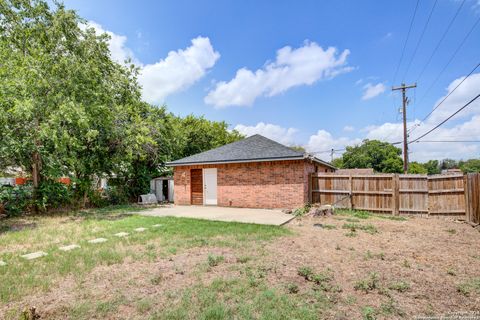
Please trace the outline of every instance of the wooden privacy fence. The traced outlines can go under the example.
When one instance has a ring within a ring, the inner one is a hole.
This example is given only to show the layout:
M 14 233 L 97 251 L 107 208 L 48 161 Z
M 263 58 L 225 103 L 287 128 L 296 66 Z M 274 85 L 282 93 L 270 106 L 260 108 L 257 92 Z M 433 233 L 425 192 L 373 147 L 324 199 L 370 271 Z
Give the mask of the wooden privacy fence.
M 395 214 L 420 214 L 466 216 L 467 220 L 476 223 L 480 223 L 480 178 L 479 174 L 462 175 L 458 174 L 436 175 L 430 176 L 425 175 L 403 174 L 344 175 L 315 173 L 310 175 L 309 182 L 311 203 L 328 204 L 334 204 L 338 207 Z

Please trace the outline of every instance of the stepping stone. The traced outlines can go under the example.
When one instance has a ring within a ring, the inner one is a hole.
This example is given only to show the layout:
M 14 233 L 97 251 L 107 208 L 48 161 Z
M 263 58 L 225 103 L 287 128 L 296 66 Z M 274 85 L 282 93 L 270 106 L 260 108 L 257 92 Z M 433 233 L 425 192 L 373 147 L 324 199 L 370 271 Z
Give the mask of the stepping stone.
M 1 260 L 0 261 L 0 266 L 6 266 L 7 264 L 7 263 Z
M 139 228 L 134 229 L 134 231 L 139 232 L 143 232 L 148 229 L 146 228 L 141 227 Z
M 39 258 L 47 255 L 48 254 L 42 251 L 37 251 L 39 252 L 35 252 L 28 254 L 23 255 L 20 257 L 27 259 L 27 260 L 31 260 Z
M 96 238 L 98 239 L 93 239 L 88 241 L 88 242 L 93 244 L 102 243 L 107 241 L 107 239 L 103 238 Z
M 73 245 L 70 245 L 59 247 L 59 250 L 64 251 L 70 251 L 77 248 L 80 248 L 80 246 L 75 244 L 71 244 Z
M 129 233 L 124 232 L 121 232 L 114 234 L 115 236 L 120 237 L 125 237 L 129 235 Z
M 151 227 L 161 227 L 164 225 L 160 224 L 156 224 Z

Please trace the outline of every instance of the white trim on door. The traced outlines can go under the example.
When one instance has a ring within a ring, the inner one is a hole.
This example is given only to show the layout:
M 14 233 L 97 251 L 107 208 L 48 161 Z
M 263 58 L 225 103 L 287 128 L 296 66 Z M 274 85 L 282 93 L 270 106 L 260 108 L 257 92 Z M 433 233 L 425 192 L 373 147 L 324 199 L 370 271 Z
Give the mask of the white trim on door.
M 217 205 L 217 168 L 206 168 L 204 169 L 203 170 L 203 180 L 204 188 L 203 192 L 204 198 L 204 205 Z

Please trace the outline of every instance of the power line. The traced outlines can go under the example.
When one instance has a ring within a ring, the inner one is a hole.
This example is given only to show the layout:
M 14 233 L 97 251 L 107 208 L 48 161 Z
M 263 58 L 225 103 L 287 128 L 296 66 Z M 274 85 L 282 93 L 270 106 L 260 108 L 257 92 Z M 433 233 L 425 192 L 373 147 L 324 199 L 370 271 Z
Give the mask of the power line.
M 427 115 L 422 119 L 420 124 L 416 125 L 413 126 L 409 131 L 409 133 L 413 132 L 415 129 L 421 125 L 421 123 L 428 119 L 435 110 L 458 88 L 464 81 L 470 77 L 473 73 L 480 65 L 480 63 L 478 63 L 470 72 L 467 76 L 463 78 L 461 82 L 440 101 Z
M 414 143 L 480 143 L 480 140 L 422 140 L 421 141 L 417 141 Z
M 479 94 L 471 100 L 448 117 L 433 128 L 428 131 L 419 137 L 411 141 L 410 144 L 418 141 L 438 128 L 464 109 L 480 97 L 480 94 Z
M 407 74 L 416 55 L 418 49 L 427 29 L 429 23 L 432 16 L 438 0 L 435 0 L 435 1 L 428 17 L 426 22 L 424 26 L 420 37 L 416 45 L 411 58 L 408 64 L 405 72 L 403 78 L 402 82 L 404 81 Z
M 463 0 L 459 6 L 455 14 L 450 21 L 442 36 L 438 42 L 432 53 L 427 61 L 427 62 L 422 69 L 418 77 L 417 78 L 416 82 L 420 81 L 419 80 L 423 75 L 426 69 L 430 63 L 433 57 L 438 50 L 438 49 L 445 38 L 448 32 L 452 26 L 463 6 L 466 0 Z
M 393 83 L 395 82 L 396 78 L 397 75 L 404 56 L 405 51 L 410 35 L 417 11 L 419 3 L 420 0 L 417 0 L 412 18 L 411 19 L 409 28 L 406 39 L 404 43 L 402 51 L 399 62 L 395 71 L 393 78 Z
M 466 41 L 480 21 L 480 16 L 473 25 L 469 31 L 462 40 L 458 47 L 456 49 L 453 54 L 450 58 L 447 63 L 442 69 L 433 82 L 427 90 L 420 101 L 420 104 L 428 94 L 430 91 L 434 86 L 446 69 L 450 64 L 463 46 Z

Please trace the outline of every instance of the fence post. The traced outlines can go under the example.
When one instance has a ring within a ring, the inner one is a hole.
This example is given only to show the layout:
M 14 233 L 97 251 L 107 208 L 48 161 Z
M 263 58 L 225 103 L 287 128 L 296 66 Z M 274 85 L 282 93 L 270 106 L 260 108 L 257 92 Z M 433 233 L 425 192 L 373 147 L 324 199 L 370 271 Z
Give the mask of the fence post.
M 393 209 L 392 214 L 395 215 L 399 215 L 400 209 L 400 183 L 399 174 L 394 174 L 392 178 L 393 186 L 393 195 L 392 193 Z
M 352 174 L 349 174 L 349 186 L 350 190 L 349 197 L 349 208 L 351 211 L 354 207 L 353 202 L 353 183 Z

